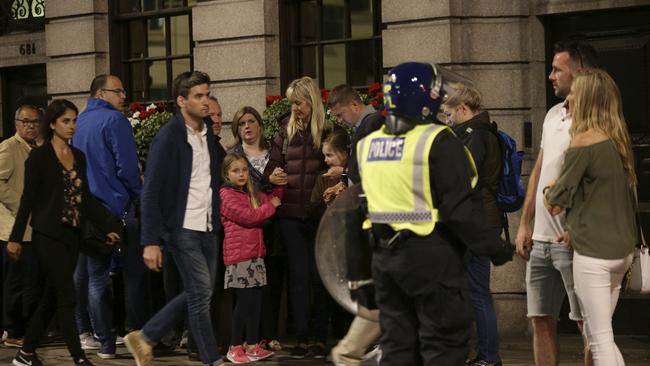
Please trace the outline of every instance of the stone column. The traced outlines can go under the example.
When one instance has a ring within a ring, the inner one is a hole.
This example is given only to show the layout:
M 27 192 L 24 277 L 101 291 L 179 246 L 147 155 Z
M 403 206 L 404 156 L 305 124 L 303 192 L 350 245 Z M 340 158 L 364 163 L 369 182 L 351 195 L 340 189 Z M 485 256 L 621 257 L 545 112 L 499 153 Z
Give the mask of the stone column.
M 218 98 L 223 109 L 224 129 L 222 135 L 224 145 L 228 145 L 233 140 L 228 130 L 228 123 L 237 109 L 245 105 L 253 106 L 261 113 L 266 108 L 265 99 L 266 95 L 276 95 L 280 93 L 279 19 L 278 0 L 214 0 L 200 2 L 193 8 L 192 14 L 194 49 L 194 69 L 203 71 L 209 74 L 213 83 L 211 87 L 212 93 Z
M 85 106 L 91 82 L 96 75 L 109 72 L 109 64 L 108 51 L 109 47 L 107 2 L 102 0 L 46 0 L 45 7 L 46 25 L 45 29 L 47 65 L 47 91 L 53 100 L 63 98 L 73 101 L 82 110 Z
M 531 159 L 535 157 L 541 134 L 541 127 L 545 111 L 544 41 L 542 24 L 531 14 L 529 2 L 514 0 L 386 0 L 382 2 L 383 42 L 383 62 L 385 69 L 406 61 L 418 61 L 439 63 L 473 80 L 483 95 L 483 104 L 499 127 L 517 140 L 518 146 L 524 147 L 524 122 L 528 121 L 533 124 L 533 144 L 527 151 Z M 520 335 L 527 332 L 526 307 L 525 262 L 516 257 L 513 262 L 493 270 L 491 286 L 497 310 L 499 332 L 503 335 Z M 518 215 L 510 214 L 510 233 L 513 241 L 518 223 Z

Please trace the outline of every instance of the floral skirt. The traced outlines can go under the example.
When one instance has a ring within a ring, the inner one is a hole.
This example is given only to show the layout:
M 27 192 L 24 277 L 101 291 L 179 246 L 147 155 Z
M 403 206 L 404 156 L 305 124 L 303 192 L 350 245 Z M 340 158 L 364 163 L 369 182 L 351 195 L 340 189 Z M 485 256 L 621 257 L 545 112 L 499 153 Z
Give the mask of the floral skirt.
M 265 263 L 263 258 L 254 258 L 229 265 L 225 267 L 224 288 L 248 288 L 264 286 L 267 284 Z

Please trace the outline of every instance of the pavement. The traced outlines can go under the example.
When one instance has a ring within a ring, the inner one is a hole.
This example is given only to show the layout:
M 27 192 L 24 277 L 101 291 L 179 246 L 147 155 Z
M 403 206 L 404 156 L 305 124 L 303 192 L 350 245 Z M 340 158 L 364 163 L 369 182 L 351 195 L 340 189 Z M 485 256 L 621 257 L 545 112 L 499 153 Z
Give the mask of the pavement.
M 617 336 L 616 341 L 625 359 L 627 366 L 650 366 L 650 338 L 643 336 Z M 528 337 L 501 339 L 501 353 L 503 365 L 520 366 L 533 365 L 531 342 Z M 582 365 L 581 358 L 581 338 L 577 335 L 560 335 L 561 351 L 561 365 L 574 366 Z M 46 366 L 71 366 L 72 362 L 63 344 L 57 343 L 40 348 L 38 352 Z M 277 353 L 272 359 L 258 362 L 259 366 L 270 366 L 283 365 L 292 366 L 325 365 L 324 361 L 312 359 L 294 360 L 289 357 L 287 352 L 284 350 Z M 128 352 L 124 347 L 118 347 L 117 354 L 119 358 L 112 360 L 101 360 L 95 354 L 88 352 L 89 359 L 97 366 L 131 366 L 135 365 Z M 184 350 L 171 355 L 155 358 L 154 365 L 197 366 L 201 363 L 189 361 Z M 16 349 L 0 347 L 0 365 L 10 365 L 12 358 L 16 353 Z

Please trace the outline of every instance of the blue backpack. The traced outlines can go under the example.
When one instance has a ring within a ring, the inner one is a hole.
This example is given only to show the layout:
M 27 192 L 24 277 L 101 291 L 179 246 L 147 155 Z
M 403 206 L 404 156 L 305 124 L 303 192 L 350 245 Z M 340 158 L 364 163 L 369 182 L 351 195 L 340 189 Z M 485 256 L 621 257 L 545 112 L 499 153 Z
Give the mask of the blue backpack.
M 496 200 L 498 208 L 504 213 L 514 212 L 520 209 L 523 205 L 525 197 L 525 192 L 521 178 L 521 169 L 524 152 L 517 150 L 516 141 L 510 136 L 504 132 L 498 129 L 496 122 L 492 122 L 492 125 L 480 129 L 487 129 L 496 135 L 500 143 L 502 154 L 502 170 L 496 194 Z

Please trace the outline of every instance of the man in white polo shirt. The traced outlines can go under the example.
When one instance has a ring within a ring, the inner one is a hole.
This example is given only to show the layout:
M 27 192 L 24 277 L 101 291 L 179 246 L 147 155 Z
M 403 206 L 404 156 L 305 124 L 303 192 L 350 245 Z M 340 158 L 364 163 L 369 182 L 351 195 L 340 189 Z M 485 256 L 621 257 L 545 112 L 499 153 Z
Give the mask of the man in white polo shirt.
M 543 206 L 543 188 L 551 184 L 558 176 L 563 162 L 564 154 L 570 143 L 569 129 L 571 125 L 570 106 L 564 101 L 550 108 L 544 120 L 541 147 L 534 169 L 531 173 L 516 240 L 517 254 L 528 261 L 526 275 L 528 317 L 532 320 L 534 357 L 536 366 L 559 365 L 559 345 L 557 339 L 557 324 L 565 293 L 569 296 L 570 311 L 569 317 L 582 329 L 582 318 L 577 297 L 574 291 L 572 267 L 573 250 L 560 241 L 564 228 L 564 214 L 552 217 Z M 568 96 L 574 76 L 583 70 L 597 67 L 597 52 L 588 44 L 572 42 L 561 42 L 555 45 L 551 72 L 549 76 L 556 96 L 563 99 Z M 591 364 L 591 358 L 587 350 L 585 356 L 585 364 Z M 534 219 L 534 230 L 531 232 L 530 223 Z

